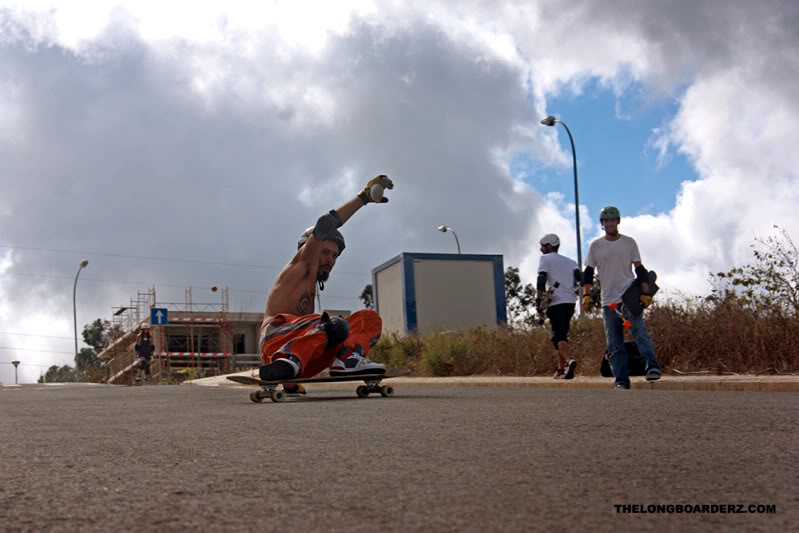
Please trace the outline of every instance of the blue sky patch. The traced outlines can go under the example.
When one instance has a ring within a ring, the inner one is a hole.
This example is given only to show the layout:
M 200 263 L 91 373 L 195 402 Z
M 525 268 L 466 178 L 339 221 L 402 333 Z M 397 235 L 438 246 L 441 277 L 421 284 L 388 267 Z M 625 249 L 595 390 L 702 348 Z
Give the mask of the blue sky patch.
M 587 206 L 593 217 L 606 205 L 617 205 L 624 215 L 654 214 L 673 209 L 681 181 L 698 179 L 695 170 L 686 158 L 672 149 L 663 164 L 659 164 L 657 149 L 649 144 L 654 129 L 665 127 L 678 111 L 679 103 L 672 97 L 655 100 L 649 99 L 643 86 L 637 83 L 631 84 L 618 99 L 610 88 L 593 81 L 584 87 L 581 94 L 566 93 L 547 102 L 549 113 L 564 121 L 571 130 L 577 151 L 578 183 L 581 203 Z M 521 179 L 543 194 L 558 192 L 563 193 L 568 203 L 574 203 L 574 185 L 572 165 L 560 168 L 544 166 L 528 153 L 517 153 L 509 164 L 512 175 Z M 561 147 L 571 160 L 571 149 L 567 133 L 561 124 L 556 126 Z

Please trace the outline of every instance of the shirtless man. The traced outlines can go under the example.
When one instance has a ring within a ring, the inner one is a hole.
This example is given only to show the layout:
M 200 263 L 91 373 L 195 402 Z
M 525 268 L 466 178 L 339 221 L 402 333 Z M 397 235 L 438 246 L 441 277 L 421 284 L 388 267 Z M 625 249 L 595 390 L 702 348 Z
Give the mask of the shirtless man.
M 279 275 L 268 296 L 260 335 L 261 356 L 264 363 L 259 373 L 262 380 L 280 380 L 312 377 L 328 367 L 332 376 L 385 373 L 385 366 L 366 359 L 367 352 L 379 341 L 382 329 L 382 320 L 374 310 L 360 310 L 346 319 L 313 314 L 317 284 L 321 291 L 345 246 L 344 237 L 338 230 L 357 211 L 369 203 L 385 203 L 389 200 L 381 195 L 384 188 L 393 189 L 393 182 L 383 174 L 369 181 L 361 193 L 335 210 L 320 216 L 315 226 L 309 228 L 300 236 L 297 253 Z M 287 387 L 285 392 L 305 394 L 302 386 Z

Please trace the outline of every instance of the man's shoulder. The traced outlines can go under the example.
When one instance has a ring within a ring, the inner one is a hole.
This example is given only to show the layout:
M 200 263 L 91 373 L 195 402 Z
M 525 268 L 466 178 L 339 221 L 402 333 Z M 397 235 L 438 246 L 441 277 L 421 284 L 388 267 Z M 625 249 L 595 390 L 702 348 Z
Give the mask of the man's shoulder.
M 572 267 L 576 269 L 577 265 L 576 261 L 567 256 L 555 253 L 557 262 L 561 265 L 571 268 Z
M 541 272 L 543 267 L 548 267 L 551 260 L 548 256 L 554 255 L 550 253 L 551 254 L 542 254 L 539 260 L 539 272 Z

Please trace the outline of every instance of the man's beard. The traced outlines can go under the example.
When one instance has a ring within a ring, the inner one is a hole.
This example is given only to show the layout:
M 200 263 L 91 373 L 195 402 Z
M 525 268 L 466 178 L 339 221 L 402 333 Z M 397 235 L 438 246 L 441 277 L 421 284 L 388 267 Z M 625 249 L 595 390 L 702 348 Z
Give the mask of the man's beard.
M 611 231 L 606 231 L 606 233 L 610 236 L 614 237 L 618 235 L 618 228 L 615 229 Z
M 319 270 L 317 272 L 317 280 L 319 281 L 326 282 L 329 277 L 330 272 L 329 270 L 325 271 Z

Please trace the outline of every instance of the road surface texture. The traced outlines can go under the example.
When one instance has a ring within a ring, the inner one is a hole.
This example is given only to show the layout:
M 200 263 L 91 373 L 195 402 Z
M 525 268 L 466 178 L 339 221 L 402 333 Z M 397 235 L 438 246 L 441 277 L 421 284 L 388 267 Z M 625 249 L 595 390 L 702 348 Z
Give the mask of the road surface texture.
M 28 385 L 0 387 L 0 531 L 256 531 L 522 531 L 560 529 L 576 530 L 699 531 L 796 531 L 799 523 L 799 397 L 796 393 L 490 388 L 404 388 L 398 381 L 394 398 L 356 398 L 353 388 L 317 389 L 307 398 L 257 404 L 248 399 L 249 387 Z M 749 505 L 773 506 L 769 513 L 721 513 L 721 504 L 728 510 L 749 510 Z M 617 512 L 624 509 L 643 511 L 658 505 L 673 512 Z

